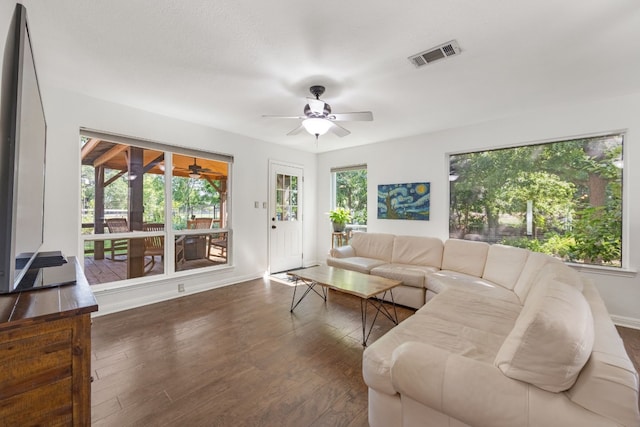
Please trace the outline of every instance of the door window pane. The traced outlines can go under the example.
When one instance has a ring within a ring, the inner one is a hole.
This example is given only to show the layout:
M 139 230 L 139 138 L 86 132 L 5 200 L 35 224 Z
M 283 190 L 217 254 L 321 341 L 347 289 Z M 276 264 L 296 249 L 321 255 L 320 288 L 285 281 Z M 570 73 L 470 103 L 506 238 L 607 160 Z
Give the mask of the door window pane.
M 298 221 L 298 180 L 297 176 L 282 174 L 278 174 L 276 178 L 276 219 L 279 221 Z

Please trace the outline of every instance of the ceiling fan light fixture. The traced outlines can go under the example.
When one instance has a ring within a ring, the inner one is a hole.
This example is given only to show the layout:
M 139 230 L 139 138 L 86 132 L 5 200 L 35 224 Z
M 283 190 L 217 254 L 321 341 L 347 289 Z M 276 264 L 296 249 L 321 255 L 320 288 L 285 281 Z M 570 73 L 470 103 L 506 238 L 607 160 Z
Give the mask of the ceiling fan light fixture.
M 190 172 L 189 177 L 194 179 L 198 179 L 200 178 L 200 174 L 198 173 L 191 173 Z
M 326 134 L 329 129 L 332 125 L 332 124 L 329 120 L 321 118 L 308 118 L 303 120 L 302 124 L 305 129 L 309 134 L 318 136 Z

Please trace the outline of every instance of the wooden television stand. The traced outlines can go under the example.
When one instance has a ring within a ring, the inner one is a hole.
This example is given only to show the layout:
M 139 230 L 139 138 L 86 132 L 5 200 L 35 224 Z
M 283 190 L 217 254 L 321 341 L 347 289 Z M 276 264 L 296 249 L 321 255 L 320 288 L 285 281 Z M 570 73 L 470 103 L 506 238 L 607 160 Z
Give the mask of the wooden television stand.
M 76 284 L 9 294 L 0 296 L 0 417 L 0 425 L 63 425 L 86 426 L 91 424 L 91 313 L 98 310 L 97 302 L 75 257 L 70 257 L 69 261 L 76 265 Z

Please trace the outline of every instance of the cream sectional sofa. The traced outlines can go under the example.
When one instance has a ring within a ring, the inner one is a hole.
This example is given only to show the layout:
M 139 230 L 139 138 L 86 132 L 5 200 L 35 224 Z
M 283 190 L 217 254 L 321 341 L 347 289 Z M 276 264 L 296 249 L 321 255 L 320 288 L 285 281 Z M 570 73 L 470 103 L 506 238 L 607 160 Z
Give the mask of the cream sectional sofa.
M 394 298 L 396 303 L 417 309 L 423 306 L 425 302 L 426 280 L 427 274 L 440 271 L 443 255 L 444 244 L 440 239 L 430 237 L 400 236 L 378 233 L 354 233 L 350 245 L 332 249 L 327 261 L 328 265 L 403 281 L 403 285 L 393 290 Z
M 396 302 L 417 308 L 417 312 L 366 348 L 363 354 L 363 377 L 369 389 L 369 424 L 373 426 L 639 426 L 638 397 L 638 375 L 627 355 L 622 342 L 595 287 L 572 269 L 552 257 L 506 246 L 451 239 L 444 242 L 432 238 L 371 233 L 357 233 L 349 246 L 333 250 L 327 264 L 403 280 L 404 284 L 395 290 Z

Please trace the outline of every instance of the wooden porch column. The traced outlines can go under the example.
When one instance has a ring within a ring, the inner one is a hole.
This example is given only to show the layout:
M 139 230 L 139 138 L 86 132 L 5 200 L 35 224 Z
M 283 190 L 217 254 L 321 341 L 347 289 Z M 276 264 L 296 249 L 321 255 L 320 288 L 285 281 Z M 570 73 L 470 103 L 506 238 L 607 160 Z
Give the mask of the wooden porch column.
M 144 170 L 143 155 L 144 149 L 131 146 L 129 149 L 128 167 L 129 173 L 129 222 L 131 231 L 139 231 L 143 230 L 143 180 Z M 128 262 L 127 266 L 128 272 L 128 278 L 142 277 L 144 273 L 144 238 L 129 239 L 128 258 Z
M 103 165 L 94 168 L 95 193 L 94 220 L 94 234 L 104 234 L 104 166 Z M 94 240 L 94 260 L 104 260 L 104 240 Z

